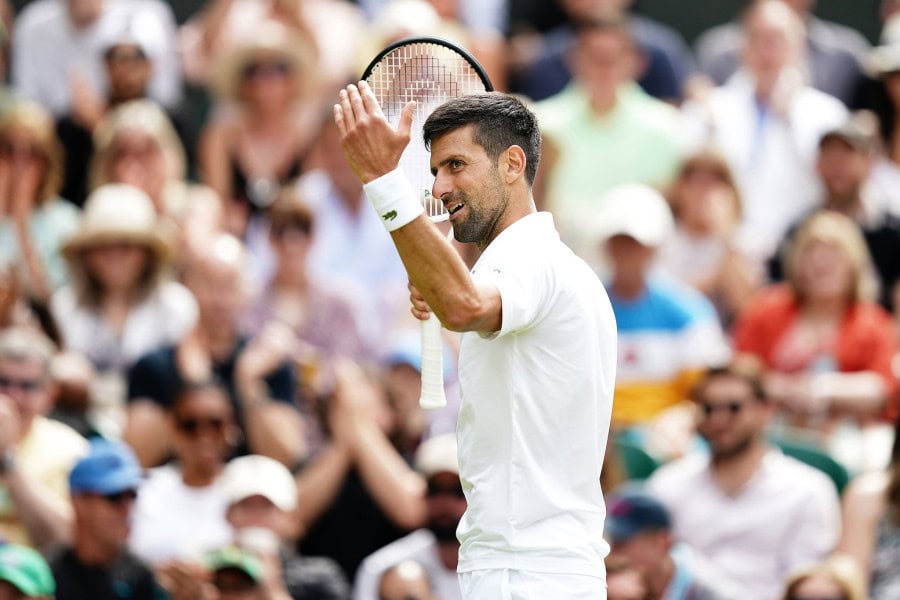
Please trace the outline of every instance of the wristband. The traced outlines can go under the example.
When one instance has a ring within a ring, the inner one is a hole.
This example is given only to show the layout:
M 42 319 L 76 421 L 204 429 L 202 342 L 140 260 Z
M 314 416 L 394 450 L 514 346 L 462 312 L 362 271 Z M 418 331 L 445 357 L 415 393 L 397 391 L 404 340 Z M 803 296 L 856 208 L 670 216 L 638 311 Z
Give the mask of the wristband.
M 398 168 L 362 186 L 367 197 L 379 216 L 388 232 L 392 232 L 408 224 L 424 212 L 423 204 L 416 195 L 411 184 L 403 172 Z

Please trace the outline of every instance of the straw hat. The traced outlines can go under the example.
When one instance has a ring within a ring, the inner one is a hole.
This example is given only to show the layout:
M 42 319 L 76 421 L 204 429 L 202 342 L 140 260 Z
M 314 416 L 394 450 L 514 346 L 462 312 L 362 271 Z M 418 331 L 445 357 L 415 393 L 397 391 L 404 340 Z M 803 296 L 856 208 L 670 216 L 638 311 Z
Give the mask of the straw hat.
M 298 79 L 299 94 L 303 95 L 312 91 L 316 83 L 317 63 L 314 48 L 298 33 L 277 22 L 267 21 L 255 29 L 252 37 L 240 39 L 233 49 L 224 53 L 214 65 L 211 74 L 211 85 L 215 94 L 221 98 L 234 99 L 238 96 L 243 68 L 258 57 L 276 56 L 287 59 L 293 66 L 295 75 Z
M 169 257 L 170 248 L 161 233 L 154 206 L 150 198 L 142 191 L 132 186 L 123 184 L 107 184 L 96 189 L 87 199 L 78 230 L 64 245 L 63 252 L 70 259 L 84 249 L 106 242 L 135 242 L 147 246 L 161 262 Z

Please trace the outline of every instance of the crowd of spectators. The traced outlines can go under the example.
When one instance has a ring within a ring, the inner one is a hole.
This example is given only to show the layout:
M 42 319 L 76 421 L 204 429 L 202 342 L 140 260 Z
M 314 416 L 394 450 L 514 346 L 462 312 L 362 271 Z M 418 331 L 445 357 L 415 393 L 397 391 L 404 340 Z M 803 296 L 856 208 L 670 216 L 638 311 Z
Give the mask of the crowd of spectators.
M 873 44 L 845 25 L 819 19 L 813 0 L 749 0 L 734 16 L 688 43 L 673 27 L 644 16 L 631 0 L 557 0 L 562 23 L 510 24 L 511 0 L 209 0 L 181 23 L 165 0 L 32 0 L 17 11 L 0 3 L 0 598 L 458 600 L 456 525 L 466 506 L 456 463 L 457 337 L 445 332 L 446 410 L 424 412 L 418 405 L 420 354 L 403 265 L 340 152 L 330 110 L 340 86 L 356 79 L 378 48 L 409 35 L 435 35 L 463 44 L 482 62 L 497 88 L 527 99 L 543 127 L 543 156 L 533 190 L 538 207 L 551 213 L 565 241 L 596 270 L 608 288 L 619 332 L 613 427 L 602 479 L 608 501 L 609 599 L 895 599 L 900 597 L 900 353 L 900 1 L 880 0 L 883 31 Z M 458 246 L 470 265 L 478 252 Z

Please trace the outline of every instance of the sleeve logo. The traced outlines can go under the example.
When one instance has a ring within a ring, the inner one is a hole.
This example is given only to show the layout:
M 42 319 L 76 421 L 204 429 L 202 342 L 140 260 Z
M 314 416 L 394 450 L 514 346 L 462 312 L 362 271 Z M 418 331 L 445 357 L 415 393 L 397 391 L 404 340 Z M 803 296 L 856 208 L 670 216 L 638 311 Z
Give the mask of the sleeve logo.
M 392 210 L 382 215 L 382 219 L 386 221 L 390 221 L 394 220 L 397 216 L 397 212 L 396 210 Z

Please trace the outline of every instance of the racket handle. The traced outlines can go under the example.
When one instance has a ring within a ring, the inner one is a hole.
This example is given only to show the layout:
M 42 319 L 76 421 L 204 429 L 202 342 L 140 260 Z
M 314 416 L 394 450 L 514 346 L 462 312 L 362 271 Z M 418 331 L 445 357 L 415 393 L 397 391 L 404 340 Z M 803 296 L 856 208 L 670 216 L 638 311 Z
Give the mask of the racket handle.
M 436 409 L 446 406 L 443 378 L 443 365 L 441 327 L 441 322 L 432 314 L 427 320 L 420 321 L 421 331 L 421 340 L 422 356 L 420 406 L 424 409 Z

